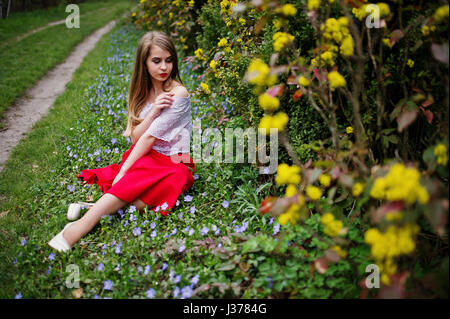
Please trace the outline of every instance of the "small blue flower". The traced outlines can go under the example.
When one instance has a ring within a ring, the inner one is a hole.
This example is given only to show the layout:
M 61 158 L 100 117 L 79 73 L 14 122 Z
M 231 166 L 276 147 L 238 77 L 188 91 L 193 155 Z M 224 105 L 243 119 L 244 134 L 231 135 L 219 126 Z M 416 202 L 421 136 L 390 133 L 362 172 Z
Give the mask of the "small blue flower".
M 228 208 L 229 204 L 230 203 L 226 200 L 225 199 L 222 203 L 222 205 L 224 208 Z
M 187 195 L 184 197 L 184 201 L 187 202 L 188 202 L 192 201 L 193 197 L 189 195 Z
M 51 253 L 50 254 L 48 257 L 49 260 L 54 260 L 55 256 L 55 255 L 53 252 Z
M 132 212 L 136 211 L 136 207 L 133 205 L 130 206 L 128 211 L 131 212 Z
M 199 276 L 198 274 L 196 275 L 190 279 L 190 282 L 192 285 L 193 286 L 197 285 L 199 281 Z
M 195 233 L 195 230 L 194 229 L 190 229 L 188 235 L 191 236 Z
M 168 207 L 168 206 L 167 202 L 166 202 L 162 204 L 161 207 L 162 210 L 166 210 Z
M 115 145 L 117 141 L 115 138 L 112 138 L 111 141 L 112 145 Z
M 198 176 L 200 175 L 196 174 L 193 176 L 194 180 L 196 180 L 200 177 Z
M 21 292 L 19 292 L 19 293 L 15 295 L 15 299 L 22 299 L 22 297 L 23 297 Z
M 150 265 L 146 265 L 144 272 L 144 275 L 148 275 L 146 274 L 150 273 L 151 269 L 151 266 Z
M 21 242 L 21 246 L 24 246 L 27 242 L 27 240 L 26 239 L 22 239 Z
M 134 236 L 138 236 L 141 235 L 141 228 L 139 227 L 135 228 L 134 228 L 132 232 L 133 232 Z
M 274 221 L 274 217 L 271 217 L 268 223 L 268 225 L 271 225 Z
M 180 290 L 178 286 L 176 286 L 173 292 L 173 297 L 176 298 L 177 298 L 180 292 Z
M 100 263 L 97 268 L 98 271 L 102 271 L 104 268 L 104 264 L 102 263 Z
M 152 299 L 155 297 L 155 290 L 152 288 L 151 288 L 147 290 L 146 294 L 147 298 Z
M 157 231 L 155 230 L 151 233 L 150 237 L 151 235 L 151 238 L 155 238 L 157 235 Z
M 75 187 L 72 185 L 68 185 L 67 188 L 67 190 L 71 191 L 69 192 L 74 192 L 75 191 Z
M 274 225 L 273 230 L 274 230 L 273 235 L 275 235 L 279 232 L 280 228 L 280 223 L 279 225 L 278 223 Z
M 184 244 L 183 244 L 179 247 L 178 252 L 180 252 L 180 253 L 184 251 L 186 247 L 185 246 Z
M 207 234 L 209 230 L 209 228 L 205 226 L 201 229 L 201 235 L 203 236 Z
M 182 277 L 182 275 L 177 275 L 176 277 L 175 275 L 174 283 L 176 284 L 181 281 Z
M 191 298 L 190 297 L 192 296 L 193 292 L 192 288 L 190 286 L 186 286 L 181 289 L 181 299 Z
M 196 212 L 196 208 L 197 207 L 193 206 L 190 208 L 190 213 L 192 214 Z
M 169 265 L 165 262 L 164 262 L 162 267 L 162 271 L 164 271 L 168 266 Z
M 104 289 L 107 290 L 112 290 L 113 284 L 111 280 L 106 280 L 104 283 Z

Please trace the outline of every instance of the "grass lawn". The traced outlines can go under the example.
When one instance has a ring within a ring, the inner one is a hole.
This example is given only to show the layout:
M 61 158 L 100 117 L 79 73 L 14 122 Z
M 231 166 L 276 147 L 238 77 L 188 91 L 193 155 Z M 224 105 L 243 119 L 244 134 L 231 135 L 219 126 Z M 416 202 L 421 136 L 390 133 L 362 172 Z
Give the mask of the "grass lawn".
M 13 104 L 15 100 L 31 87 L 54 66 L 63 61 L 69 55 L 73 48 L 87 36 L 110 21 L 119 18 L 134 6 L 135 1 L 114 1 L 114 5 L 110 5 L 112 1 L 94 3 L 90 3 L 85 12 L 80 7 L 80 28 L 68 29 L 65 24 L 53 26 L 31 35 L 18 42 L 12 42 L 0 49 L 0 118 L 2 118 L 5 110 Z M 25 25 L 30 18 L 36 25 L 47 24 L 44 13 L 38 13 L 37 18 L 31 18 L 27 15 L 21 15 L 15 19 L 3 21 L 2 29 L 11 30 L 6 32 L 9 36 L 18 35 L 18 31 L 13 31 L 18 21 L 23 17 Z
M 226 297 L 249 298 L 304 298 L 357 297 L 359 293 L 357 279 L 351 277 L 351 266 L 347 260 L 341 260 L 328 268 L 327 274 L 310 274 L 313 260 L 331 243 L 309 239 L 322 228 L 318 214 L 311 216 L 303 225 L 281 227 L 274 218 L 258 212 L 261 200 L 268 195 L 282 192 L 273 184 L 273 175 L 261 175 L 254 164 L 196 163 L 193 187 L 179 197 L 179 201 L 167 218 L 155 213 L 138 214 L 128 205 L 113 215 L 107 216 L 67 254 L 56 253 L 46 243 L 68 223 L 65 216 L 69 202 L 96 200 L 102 195 L 96 185 L 82 185 L 75 175 L 83 169 L 101 167 L 120 162 L 122 153 L 130 147 L 130 140 L 120 135 L 126 124 L 127 93 L 133 65 L 135 50 L 142 31 L 136 31 L 132 25 L 119 25 L 101 40 L 75 73 L 64 94 L 59 97 L 47 116 L 40 121 L 13 152 L 0 177 L 0 298 L 71 298 L 78 297 L 87 298 L 221 298 Z M 201 127 L 223 132 L 226 127 L 243 127 L 244 123 L 223 95 L 209 100 L 199 100 L 192 94 L 193 120 L 201 120 Z M 180 63 L 183 82 L 191 92 L 198 87 L 200 74 L 195 72 L 191 63 Z M 71 269 L 78 270 L 81 291 L 67 285 Z M 202 135 L 202 144 L 206 145 L 213 134 Z M 224 113 L 230 120 L 219 125 L 219 119 Z M 360 233 L 353 233 L 354 238 L 362 237 Z

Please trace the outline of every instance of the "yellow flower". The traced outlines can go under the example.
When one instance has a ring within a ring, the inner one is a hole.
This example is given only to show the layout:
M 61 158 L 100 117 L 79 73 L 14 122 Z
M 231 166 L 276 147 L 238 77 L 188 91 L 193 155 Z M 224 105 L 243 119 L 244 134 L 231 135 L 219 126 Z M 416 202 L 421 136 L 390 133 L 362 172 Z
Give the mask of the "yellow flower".
M 173 17 L 173 13 L 171 11 L 169 14 L 169 19 L 170 21 Z
M 216 70 L 216 68 L 217 64 L 215 60 L 211 60 L 209 65 L 215 72 Z
M 348 126 L 346 129 L 346 133 L 348 134 L 352 134 L 354 131 L 353 127 L 352 126 Z
M 296 14 L 297 13 L 297 9 L 291 4 L 286 4 L 282 6 L 280 11 L 281 11 L 283 15 L 288 16 L 292 16 Z
M 285 195 L 286 197 L 290 197 L 296 195 L 297 193 L 297 189 L 295 185 L 296 184 L 289 184 L 286 189 Z
M 390 201 L 403 201 L 407 204 L 412 204 L 417 201 L 423 204 L 428 203 L 429 197 L 427 190 L 419 183 L 420 175 L 419 171 L 414 168 L 407 168 L 401 163 L 395 163 L 390 169 L 387 175 L 376 179 L 370 192 L 370 196 L 377 199 L 384 199 Z
M 352 192 L 353 196 L 357 197 L 363 192 L 364 188 L 364 184 L 359 182 L 355 183 L 352 187 Z
M 283 23 L 282 19 L 275 19 L 274 22 L 274 26 L 276 30 L 278 30 L 282 27 Z
M 158 20 L 157 25 L 160 26 L 164 23 L 160 20 Z
M 189 7 L 193 7 L 195 5 L 195 1 L 194 0 L 190 0 L 189 2 L 188 0 L 188 5 Z
M 341 234 L 341 231 L 343 227 L 343 225 L 342 221 L 338 220 L 337 221 L 331 213 L 327 213 L 321 217 L 321 221 L 324 226 L 324 233 L 329 236 L 331 237 L 335 237 Z
M 333 90 L 339 87 L 343 87 L 346 86 L 346 81 L 344 77 L 338 72 L 337 71 L 333 71 L 329 73 L 328 74 L 328 79 L 330 83 L 331 89 Z
M 426 25 L 424 25 L 421 30 L 421 31 L 424 36 L 428 36 L 430 33 L 430 28 Z
M 274 44 L 273 42 L 273 44 L 274 50 L 278 52 L 282 50 L 283 48 L 294 40 L 294 36 L 293 36 L 288 33 L 280 32 L 278 32 L 273 35 Z
M 243 41 L 242 38 L 238 38 L 237 41 L 239 43 L 241 43 Z
M 142 4 L 146 2 L 146 0 L 140 0 L 141 5 Z
M 289 118 L 287 114 L 283 112 L 279 112 L 273 116 L 271 116 L 267 115 L 262 118 L 259 125 L 259 129 L 262 129 L 262 133 L 267 134 L 269 134 L 271 128 L 277 129 L 279 131 L 283 131 L 285 127 L 289 120 Z
M 274 97 L 267 93 L 262 93 L 264 94 L 259 95 L 258 100 L 260 107 L 266 111 L 273 111 L 278 109 L 280 104 L 280 102 L 278 98 Z
M 279 220 L 280 225 L 285 225 L 290 222 L 295 225 L 300 217 L 300 206 L 294 203 L 295 204 L 291 204 L 286 212 L 280 215 Z
M 194 52 L 197 58 L 201 60 L 205 60 L 205 58 L 203 56 L 203 50 L 200 48 L 198 49 Z
M 180 41 L 183 43 L 185 43 L 187 39 L 185 37 L 181 36 L 180 37 Z
M 435 11 L 435 12 L 433 16 L 434 21 L 435 21 L 438 23 L 440 23 L 449 18 L 449 5 L 445 5 L 440 7 Z
M 437 158 L 437 163 L 444 166 L 446 165 L 448 161 L 447 148 L 443 143 L 439 144 L 434 148 L 434 154 Z
M 269 75 L 270 70 L 269 66 L 260 59 L 258 58 L 252 60 L 250 64 L 247 72 L 249 73 L 249 82 L 260 86 L 269 85 L 269 86 L 274 85 L 277 79 L 276 75 Z
M 245 25 L 246 24 L 246 20 L 242 18 L 239 18 L 238 22 L 239 21 L 240 24 L 241 22 L 241 25 Z
M 340 51 L 342 55 L 346 56 L 350 56 L 354 54 L 354 41 L 352 37 L 350 36 L 348 36 L 344 38 L 340 47 Z
M 335 64 L 335 62 L 333 60 L 333 56 L 332 52 L 328 51 L 326 51 L 320 55 L 322 63 L 330 66 L 334 66 Z
M 413 68 L 414 64 L 414 61 L 410 59 L 408 59 L 407 64 L 410 68 Z
M 384 17 L 390 15 L 391 12 L 390 11 L 389 5 L 385 3 L 377 3 L 378 9 L 379 7 L 381 17 Z
M 300 183 L 301 178 L 299 174 L 300 173 L 300 169 L 297 165 L 290 166 L 285 163 L 283 163 L 278 166 L 277 171 L 277 175 L 275 179 L 277 185 L 290 184 L 295 187 L 294 185 L 296 185 Z M 293 191 L 292 186 L 289 190 L 290 195 Z M 297 192 L 295 188 L 295 193 Z M 293 193 L 292 195 L 289 196 L 293 196 Z
M 391 47 L 391 42 L 390 38 L 383 38 L 382 40 L 383 44 L 389 47 Z
M 331 249 L 337 252 L 338 254 L 341 258 L 345 258 L 347 256 L 347 252 L 342 249 L 339 245 L 337 245 L 331 248 Z
M 331 183 L 331 177 L 329 175 L 325 174 L 321 174 L 319 177 L 319 180 L 320 184 L 321 184 L 326 187 L 329 187 Z
M 301 86 L 308 87 L 310 84 L 309 80 L 306 77 L 302 76 L 299 79 L 299 83 Z
M 386 213 L 385 218 L 386 220 L 391 222 L 392 221 L 397 221 L 402 219 L 403 217 L 403 216 L 402 212 L 398 211 L 391 211 Z
M 367 10 L 366 9 L 367 5 L 362 5 L 362 6 L 358 8 L 354 8 L 352 9 L 352 13 L 354 14 L 357 19 L 362 20 L 370 13 L 365 11 Z
M 223 47 L 227 45 L 228 43 L 227 39 L 223 38 L 218 42 L 218 46 L 221 47 Z
M 132 15 L 133 17 L 136 16 L 136 12 L 133 12 Z
M 211 92 L 209 88 L 208 84 L 207 84 L 203 82 L 200 85 L 202 89 L 206 94 L 210 94 Z
M 308 0 L 307 7 L 309 11 L 312 11 L 318 9 L 320 5 L 320 0 Z
M 322 191 L 317 187 L 310 185 L 309 184 L 306 188 L 306 193 L 309 197 L 310 199 L 315 200 L 319 200 L 322 195 Z

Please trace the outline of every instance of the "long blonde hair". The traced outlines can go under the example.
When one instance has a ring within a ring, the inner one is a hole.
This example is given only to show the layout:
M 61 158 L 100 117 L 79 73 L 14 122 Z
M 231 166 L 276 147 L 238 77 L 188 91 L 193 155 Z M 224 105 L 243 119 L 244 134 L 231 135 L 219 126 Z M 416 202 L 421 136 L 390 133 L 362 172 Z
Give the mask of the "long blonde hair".
M 134 127 L 141 123 L 143 119 L 139 119 L 138 116 L 144 107 L 149 96 L 152 85 L 151 77 L 147 69 L 146 62 L 150 54 L 151 45 L 156 45 L 170 53 L 173 60 L 173 68 L 171 73 L 167 79 L 163 82 L 163 91 L 167 83 L 171 85 L 172 81 L 177 78 L 182 83 L 179 73 L 177 52 L 171 38 L 163 32 L 159 31 L 152 31 L 143 35 L 139 42 L 136 54 L 136 60 L 129 91 L 128 104 L 128 116 L 127 127 L 122 136 L 130 136 Z

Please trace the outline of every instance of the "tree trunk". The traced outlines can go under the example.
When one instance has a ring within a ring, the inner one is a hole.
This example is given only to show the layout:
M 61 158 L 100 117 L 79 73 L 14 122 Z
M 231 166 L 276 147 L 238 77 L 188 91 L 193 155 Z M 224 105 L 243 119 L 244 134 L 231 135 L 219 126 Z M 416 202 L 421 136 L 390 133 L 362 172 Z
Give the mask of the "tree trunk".
M 4 18 L 8 17 L 11 4 L 11 0 L 8 0 L 8 4 L 6 13 L 6 17 Z

